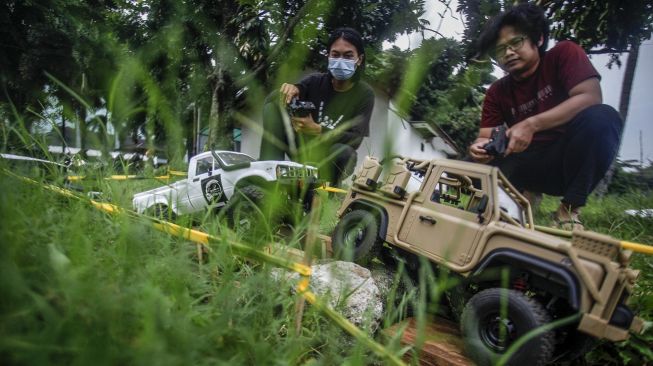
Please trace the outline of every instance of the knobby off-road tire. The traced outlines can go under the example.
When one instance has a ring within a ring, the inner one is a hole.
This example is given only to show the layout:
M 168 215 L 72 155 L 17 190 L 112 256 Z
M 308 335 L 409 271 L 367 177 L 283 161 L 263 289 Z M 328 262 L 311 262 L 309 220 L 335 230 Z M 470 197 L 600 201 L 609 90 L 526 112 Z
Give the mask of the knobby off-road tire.
M 359 264 L 367 264 L 377 253 L 380 249 L 380 240 L 378 239 L 379 229 L 379 225 L 374 215 L 368 211 L 360 210 L 354 210 L 344 215 L 337 225 L 332 236 L 332 244 L 335 256 L 341 259 L 355 262 Z
M 163 204 L 156 204 L 151 210 L 150 208 L 151 215 L 158 219 L 166 221 L 173 221 L 177 218 L 176 217 L 175 213 L 173 212 L 171 208 Z
M 254 185 L 250 185 L 237 189 L 227 205 L 226 210 L 227 222 L 230 227 L 239 234 L 249 240 L 258 240 L 265 236 L 268 231 L 272 230 L 270 227 L 272 219 L 267 214 L 264 207 L 266 196 L 266 191 L 262 188 Z
M 461 328 L 467 353 L 478 365 L 493 365 L 508 349 L 515 341 L 530 331 L 543 325 L 550 323 L 551 317 L 540 303 L 518 291 L 498 288 L 493 288 L 479 292 L 471 298 L 465 307 L 461 316 Z M 527 342 L 510 357 L 508 364 L 513 365 L 538 366 L 547 364 L 553 353 L 555 345 L 555 334 L 552 330 L 534 338 Z M 501 317 L 502 306 L 507 308 L 506 319 Z M 501 328 L 505 329 L 503 338 Z

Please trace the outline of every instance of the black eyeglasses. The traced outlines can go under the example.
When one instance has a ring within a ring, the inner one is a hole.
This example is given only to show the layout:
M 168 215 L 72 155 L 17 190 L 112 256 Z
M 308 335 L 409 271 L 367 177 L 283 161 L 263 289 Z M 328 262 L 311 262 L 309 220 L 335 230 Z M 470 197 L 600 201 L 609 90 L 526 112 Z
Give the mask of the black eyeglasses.
M 518 36 L 513 38 L 506 43 L 495 47 L 495 48 L 490 51 L 490 57 L 496 60 L 501 57 L 505 56 L 507 49 L 510 48 L 514 52 L 520 49 L 524 44 L 524 42 L 527 37 L 525 36 Z

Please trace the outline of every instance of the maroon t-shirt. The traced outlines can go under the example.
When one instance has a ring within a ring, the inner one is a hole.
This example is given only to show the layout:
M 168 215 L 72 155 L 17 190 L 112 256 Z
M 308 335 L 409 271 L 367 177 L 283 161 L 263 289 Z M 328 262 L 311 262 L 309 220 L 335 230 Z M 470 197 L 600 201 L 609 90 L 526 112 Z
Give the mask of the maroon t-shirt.
M 593 66 L 582 48 L 571 41 L 562 41 L 546 52 L 534 74 L 524 80 L 517 81 L 508 75 L 494 82 L 487 91 L 484 101 L 481 122 L 481 128 L 498 126 L 504 123 L 511 126 L 527 118 L 549 110 L 569 98 L 569 91 L 581 82 L 592 77 L 600 78 L 599 74 Z M 565 132 L 565 124 L 552 129 L 536 133 L 533 138 L 534 142 L 552 141 Z

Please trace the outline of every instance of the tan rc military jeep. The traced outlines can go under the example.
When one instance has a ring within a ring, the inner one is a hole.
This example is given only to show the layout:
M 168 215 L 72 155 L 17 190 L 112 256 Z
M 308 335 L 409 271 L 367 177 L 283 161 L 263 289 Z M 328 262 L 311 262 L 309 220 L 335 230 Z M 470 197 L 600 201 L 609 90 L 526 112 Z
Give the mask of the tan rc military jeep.
M 453 312 L 458 314 L 467 354 L 478 364 L 492 364 L 519 338 L 535 328 L 566 318 L 572 320 L 571 324 L 544 332 L 526 342 L 510 359 L 509 364 L 542 365 L 556 359 L 569 358 L 587 351 L 587 344 L 598 339 L 621 341 L 627 339 L 630 331 L 641 332 L 643 323 L 626 305 L 639 272 L 628 268 L 631 252 L 623 250 L 616 239 L 588 231 L 575 231 L 571 241 L 535 231 L 530 204 L 495 167 L 452 160 L 421 160 L 397 157 L 384 165 L 369 156 L 358 172 L 338 212 L 339 221 L 331 238 L 335 254 L 364 264 L 382 249 L 384 242 L 408 257 L 422 256 L 440 268 L 445 268 L 460 279 L 460 284 L 448 293 Z M 387 171 L 380 180 L 382 170 Z

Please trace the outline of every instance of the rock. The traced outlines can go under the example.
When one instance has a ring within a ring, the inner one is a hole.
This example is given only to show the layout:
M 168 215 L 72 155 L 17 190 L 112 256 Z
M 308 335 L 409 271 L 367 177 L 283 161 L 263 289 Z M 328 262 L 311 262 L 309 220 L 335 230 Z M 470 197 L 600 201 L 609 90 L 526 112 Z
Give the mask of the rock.
M 395 272 L 387 267 L 379 264 L 374 263 L 370 270 L 371 275 L 380 291 L 380 296 L 385 304 L 388 296 L 392 288 L 394 280 Z
M 397 272 L 394 266 L 390 266 L 380 262 L 372 262 L 370 269 L 372 277 L 380 291 L 380 299 L 386 308 L 389 301 L 393 301 L 394 311 L 399 311 L 405 314 L 411 311 L 412 302 L 418 297 L 418 289 L 412 279 L 405 272 L 399 279 L 399 284 L 395 283 Z M 395 293 L 391 294 L 392 288 L 396 285 Z M 390 295 L 394 298 L 389 299 Z M 393 313 L 388 315 L 397 315 Z
M 352 262 L 333 261 L 319 264 L 312 266 L 312 274 L 310 284 L 310 290 L 316 294 L 319 299 L 323 301 L 330 307 L 337 310 L 351 322 L 357 326 L 367 330 L 371 333 L 375 332 L 379 325 L 383 315 L 384 305 L 384 298 L 369 270 Z M 291 273 L 281 270 L 274 270 L 271 275 L 275 279 L 299 280 L 298 273 Z

